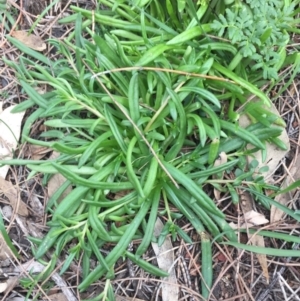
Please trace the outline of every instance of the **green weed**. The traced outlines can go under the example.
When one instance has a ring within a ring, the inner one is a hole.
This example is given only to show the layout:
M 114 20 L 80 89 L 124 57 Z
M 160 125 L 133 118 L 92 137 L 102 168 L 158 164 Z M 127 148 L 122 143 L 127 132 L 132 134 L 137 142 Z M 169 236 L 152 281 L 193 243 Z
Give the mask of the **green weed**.
M 29 165 L 31 176 L 43 172 L 45 185 L 54 173 L 61 173 L 68 180 L 48 202 L 47 211 L 52 214 L 49 231 L 41 242 L 36 241 L 35 257 L 41 259 L 50 248 L 54 254 L 51 265 L 55 264 L 62 251 L 69 253 L 61 272 L 66 271 L 73 260 L 82 257 L 82 281 L 78 288 L 82 292 L 104 275 L 108 279 L 114 278 L 114 266 L 119 258 L 127 257 L 152 274 L 164 277 L 166 273 L 140 258 L 153 239 L 162 243 L 166 235 L 181 236 L 187 243 L 192 241 L 177 225 L 170 206 L 175 206 L 192 225 L 201 237 L 202 259 L 202 296 L 208 298 L 212 280 L 212 262 L 211 237 L 239 248 L 250 249 L 238 243 L 237 236 L 228 224 L 225 215 L 211 197 L 211 187 L 218 187 L 230 193 L 234 204 L 238 203 L 238 189 L 246 189 L 265 207 L 278 206 L 293 217 L 297 215 L 264 194 L 264 188 L 270 188 L 261 177 L 253 177 L 254 166 L 245 167 L 245 158 L 258 150 L 265 150 L 265 140 L 276 139 L 280 134 L 285 121 L 264 107 L 270 104 L 270 99 L 260 89 L 265 82 L 262 78 L 276 78 L 278 69 L 287 62 L 284 50 L 288 42 L 288 33 L 281 40 L 276 33 L 294 28 L 294 15 L 290 9 L 296 2 L 287 4 L 284 11 L 289 19 L 289 28 L 282 28 L 277 21 L 272 23 L 272 29 L 267 23 L 257 32 L 258 21 L 253 4 L 249 6 L 238 1 L 220 7 L 220 1 L 201 1 L 196 4 L 191 1 L 119 1 L 101 0 L 102 7 L 93 12 L 73 6 L 74 14 L 59 21 L 63 23 L 75 22 L 75 30 L 64 41 L 52 40 L 48 41 L 58 50 L 58 59 L 54 61 L 24 46 L 11 37 L 7 37 L 10 42 L 25 52 L 19 63 L 9 61 L 5 62 L 18 71 L 20 82 L 28 98 L 13 110 L 17 112 L 33 107 L 37 108 L 28 118 L 24 126 L 22 140 L 48 147 L 60 153 L 58 159 L 42 161 L 20 160 L 1 161 L 1 164 Z M 165 208 L 166 224 L 159 238 L 153 237 L 154 223 L 159 213 L 157 205 L 161 202 Z M 30 138 L 31 126 L 39 118 L 45 118 L 46 131 L 37 139 Z M 253 123 L 246 128 L 241 128 L 237 122 L 241 114 L 247 114 Z M 51 88 L 51 92 L 41 95 L 34 88 L 40 83 L 47 83 Z M 135 255 L 126 250 L 133 239 L 142 239 Z M 229 162 L 219 166 L 213 165 L 221 152 L 225 152 Z M 104 256 L 99 250 L 107 242 L 115 245 L 108 255 Z M 73 191 L 59 204 L 58 198 L 71 183 Z M 235 171 L 236 179 L 228 181 L 213 175 L 228 174 Z M 102 298 L 111 300 L 111 286 L 108 281 Z M 242 31 L 236 31 L 245 11 L 249 11 Z M 247 98 L 253 94 L 260 101 L 248 106 Z M 91 255 L 100 263 L 94 270 L 90 270 Z M 280 65 L 275 65 L 273 59 L 279 55 L 283 57 Z M 222 37 L 233 40 L 219 40 L 212 36 L 216 32 Z M 289 61 L 297 69 L 297 61 L 289 56 Z M 268 59 L 266 53 L 270 46 L 274 50 Z M 292 251 L 287 256 L 299 256 L 299 251 Z M 250 251 L 260 251 L 252 246 Z M 257 36 L 251 35 L 250 28 Z M 253 148 L 244 148 L 250 144 Z

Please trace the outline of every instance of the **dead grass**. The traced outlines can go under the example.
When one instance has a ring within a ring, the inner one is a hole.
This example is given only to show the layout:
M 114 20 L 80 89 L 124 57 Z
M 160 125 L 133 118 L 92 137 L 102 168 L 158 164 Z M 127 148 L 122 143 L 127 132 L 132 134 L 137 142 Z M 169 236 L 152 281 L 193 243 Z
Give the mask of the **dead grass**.
M 255 255 L 237 250 L 228 246 L 221 246 L 215 242 L 213 255 L 214 269 L 214 282 L 210 300 L 242 300 L 263 301 L 300 300 L 300 262 L 299 258 L 267 258 L 269 277 L 269 284 L 263 275 L 261 267 Z M 41 183 L 42 179 L 37 177 L 29 181 L 25 181 L 29 171 L 24 167 L 16 167 L 11 169 L 7 178 L 16 188 L 20 197 L 27 205 L 30 216 L 24 217 L 14 214 L 7 219 L 9 232 L 21 255 L 20 260 L 7 253 L 8 258 L 0 257 L 0 266 L 3 273 L 8 274 L 10 286 L 4 294 L 0 294 L 0 301 L 8 301 L 17 296 L 22 297 L 26 295 L 26 291 L 18 283 L 18 279 L 24 276 L 31 278 L 27 265 L 34 261 L 28 236 L 41 238 L 47 229 L 46 224 L 48 217 L 43 211 L 47 198 L 47 191 Z M 11 33 L 17 26 L 23 30 L 29 29 L 46 6 L 49 5 L 49 1 L 39 1 L 23 0 L 16 2 L 8 0 L 8 4 L 16 9 L 16 23 L 10 32 L 5 31 L 3 24 L 0 32 L 0 99 L 3 103 L 4 108 L 24 100 L 26 96 L 21 93 L 14 71 L 4 64 L 1 57 L 11 60 L 18 60 L 19 52 L 5 40 L 5 35 Z M 280 164 L 274 177 L 274 182 L 279 185 L 288 177 L 294 180 L 300 179 L 299 134 L 300 116 L 299 79 L 295 79 L 286 92 L 275 99 L 275 103 L 281 115 L 287 123 L 287 130 L 291 145 L 291 150 Z M 178 222 L 196 243 L 188 245 L 181 241 L 176 241 L 172 251 L 175 255 L 174 265 L 176 266 L 177 286 L 180 292 L 180 300 L 201 300 L 198 285 L 201 276 L 198 244 L 200 240 L 187 222 L 183 219 Z M 112 281 L 117 295 L 122 297 L 116 300 L 161 300 L 161 294 L 160 287 L 163 281 L 152 277 L 130 262 L 119 262 L 116 266 L 116 278 Z M 76 290 L 80 275 L 80 262 L 74 262 L 64 276 L 60 277 L 56 272 L 65 259 L 61 257 L 61 262 L 45 282 L 52 280 L 56 284 L 48 291 L 43 290 L 42 285 L 35 288 L 34 294 L 41 293 L 39 300 L 72 300 L 70 296 L 77 300 L 87 299 L 97 295 L 102 291 L 105 284 L 104 280 L 89 288 L 85 293 L 81 294 Z M 95 6 L 95 1 L 70 1 L 59 1 L 40 20 L 38 25 L 33 32 L 44 39 L 55 38 L 63 39 L 73 28 L 66 25 L 58 25 L 57 20 L 68 13 L 68 7 L 71 3 L 91 8 Z M 277 230 L 299 236 L 299 226 L 292 220 L 285 218 L 273 224 L 268 224 L 264 229 Z M 225 207 L 228 220 L 238 222 L 242 208 Z M 28 145 L 24 144 L 18 151 L 18 158 L 29 158 L 36 155 L 33 150 L 28 150 Z M 300 209 L 299 192 L 295 191 L 290 197 L 289 205 L 295 209 Z M 266 239 L 265 244 L 279 249 L 284 247 L 285 242 L 271 239 Z M 38 122 L 32 127 L 31 136 L 43 130 Z M 0 199 L 0 205 L 3 210 L 10 202 L 1 194 Z M 150 248 L 145 255 L 146 259 L 156 260 L 153 252 Z M 52 58 L 55 57 L 55 51 L 48 47 L 45 54 Z M 256 205 L 257 210 L 263 212 L 269 219 L 269 213 Z M 284 82 L 270 92 L 275 95 Z M 241 235 L 240 239 L 246 243 L 248 239 L 246 235 Z M 72 295 L 68 295 L 66 288 L 62 289 L 66 284 Z M 106 246 L 104 252 L 109 252 L 111 246 Z M 295 36 L 295 44 L 300 39 Z M 48 253 L 48 258 L 53 255 Z

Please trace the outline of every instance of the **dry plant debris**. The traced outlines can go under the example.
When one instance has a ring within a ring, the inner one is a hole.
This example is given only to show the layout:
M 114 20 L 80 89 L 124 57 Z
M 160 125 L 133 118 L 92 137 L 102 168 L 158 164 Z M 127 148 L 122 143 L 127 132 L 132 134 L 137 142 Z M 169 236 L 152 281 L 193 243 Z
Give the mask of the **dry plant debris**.
M 214 287 L 211 293 L 211 300 L 254 300 L 258 301 L 299 300 L 299 295 L 300 264 L 298 258 L 289 258 L 285 261 L 280 261 L 276 258 L 264 259 L 263 270 L 261 274 L 261 267 L 253 256 L 246 252 L 238 253 L 229 246 L 221 246 L 214 243 Z M 299 149 L 300 101 L 298 91 L 300 87 L 300 80 L 296 78 L 285 95 L 279 97 L 276 103 L 277 108 L 287 124 L 287 131 L 291 144 L 291 149 L 275 161 L 282 161 L 275 164 L 272 172 L 273 182 L 287 186 L 293 181 L 299 179 Z M 35 194 L 43 201 L 46 195 L 40 184 L 41 179 L 37 178 L 25 188 L 23 184 L 29 172 L 21 169 L 13 171 L 19 176 L 15 177 L 9 176 L 8 181 L 4 181 L 8 168 L 2 173 L 1 188 L 4 194 L 9 190 L 14 192 L 7 195 L 8 200 L 1 197 L 1 208 L 9 202 L 14 209 L 14 214 L 19 214 L 26 217 L 24 229 L 28 227 L 26 223 L 34 224 L 38 228 L 44 228 L 46 216 L 42 218 L 29 214 L 26 203 L 19 199 L 15 187 L 24 187 L 23 198 L 28 202 Z M 121 264 L 117 267 L 123 274 L 120 278 L 113 281 L 121 296 L 116 295 L 116 300 L 120 301 L 143 300 L 151 300 L 156 288 L 160 287 L 162 283 L 142 273 L 138 267 L 134 266 L 136 278 L 128 277 L 128 271 Z M 65 2 L 61 1 L 40 19 L 40 26 L 36 28 L 34 37 L 39 36 L 43 38 L 31 41 L 29 46 L 46 53 L 50 57 L 56 56 L 51 49 L 45 49 L 46 45 L 43 41 L 48 37 L 61 36 L 61 40 L 68 31 L 72 30 L 72 26 L 61 26 L 56 22 L 62 14 L 68 11 L 68 6 L 64 6 Z M 23 273 L 30 278 L 28 265 L 33 256 L 28 245 L 23 245 L 24 236 L 16 222 L 10 234 L 14 237 L 20 251 L 24 253 L 22 264 L 18 264 L 13 268 L 13 256 L 0 238 L 0 266 L 9 273 Z M 2 101 L 1 108 L 9 106 L 4 112 L 9 113 L 13 103 L 22 101 L 24 97 L 18 89 L 16 78 L 12 70 L 3 64 L 0 58 L 1 73 L 0 96 Z M 58 287 L 63 290 L 63 294 L 52 293 L 49 297 L 47 292 L 40 292 L 43 299 L 62 301 L 80 300 L 69 287 L 76 286 L 74 279 L 80 273 L 74 266 L 67 279 L 63 279 L 56 273 L 50 275 Z M 19 12 L 23 20 L 19 22 L 23 31 L 15 31 L 11 34 L 17 38 L 16 33 L 24 33 L 46 6 L 26 0 L 18 2 L 7 1 L 17 9 L 24 8 Z M 184 263 L 184 269 L 177 265 L 177 270 L 186 270 L 198 282 L 200 277 L 198 256 L 199 252 L 195 245 L 183 244 L 182 255 L 176 253 L 177 258 L 181 257 Z M 280 229 L 299 235 L 299 225 L 294 224 L 276 209 L 272 207 L 271 212 L 270 223 L 264 229 Z M 6 126 L 0 130 L 0 145 L 7 150 L 9 145 L 9 152 L 0 154 L 1 156 L 10 154 L 18 146 L 14 144 L 19 138 L 19 134 L 15 132 L 16 139 L 8 140 L 9 132 L 2 134 L 7 130 Z M 6 30 L 2 26 L 1 39 L 1 55 L 17 60 L 20 53 L 11 45 L 5 41 Z M 295 190 L 277 198 L 282 203 L 299 209 L 299 190 Z M 181 291 L 188 289 L 184 298 L 194 298 L 194 300 L 201 300 L 195 286 L 181 283 L 177 280 Z M 134 280 L 146 283 L 144 290 L 147 296 L 142 299 L 132 298 L 135 293 L 132 289 Z M 10 114 L 7 121 L 19 131 L 23 117 L 16 114 Z M 11 297 L 1 294 L 0 300 L 11 301 L 24 301 L 24 296 Z M 273 241 L 269 239 L 264 243 L 276 245 L 279 250 L 283 246 L 281 241 Z M 236 223 L 242 223 L 241 218 L 237 221 L 235 217 L 235 212 L 228 213 L 229 219 Z M 0 279 L 0 293 L 5 292 L 7 284 Z M 265 217 L 266 212 L 256 207 L 259 217 Z M 31 132 L 34 136 L 39 130 L 39 125 L 34 125 Z M 7 266 L 1 265 L 7 257 L 11 259 L 11 263 Z M 271 278 L 270 285 L 265 281 L 267 271 Z M 29 235 L 38 236 L 33 230 L 27 228 Z M 44 268 L 34 261 L 32 264 L 40 270 Z M 251 236 L 246 237 L 241 234 L 241 239 L 248 240 Z M 76 1 L 88 5 L 91 1 Z M 21 148 L 19 156 L 23 156 L 25 151 Z M 36 208 L 30 208 L 30 212 L 34 212 Z M 16 286 L 14 290 L 18 291 L 20 287 Z M 248 220 L 246 211 L 244 218 Z M 100 291 L 104 283 L 100 283 Z M 157 295 L 159 300 L 164 297 Z M 265 261 L 268 265 L 266 272 Z M 17 180 L 17 183 L 8 182 Z M 14 215 L 11 220 L 16 220 Z M 272 157 L 278 154 L 274 152 Z
M 15 38 L 21 42 L 25 45 L 35 50 L 40 51 L 44 51 L 46 48 L 46 43 L 39 37 L 35 35 L 31 34 L 27 35 L 29 34 L 25 31 L 15 31 L 10 35 Z
M 163 301 L 170 301 L 178 299 L 178 292 L 177 281 L 175 271 L 174 260 L 175 260 L 172 242 L 170 237 L 167 237 L 162 245 L 159 247 L 157 243 L 152 243 L 152 247 L 156 256 L 157 261 L 160 268 L 165 271 L 169 273 L 168 277 L 164 278 L 164 280 L 161 284 L 161 292 Z M 160 219 L 157 219 L 155 225 L 155 231 L 154 229 L 155 236 L 159 236 L 164 226 Z
M 16 114 L 11 113 L 11 111 L 14 107 L 14 105 L 11 106 L 2 111 L 2 107 L 4 103 L 3 99 L 0 103 L 1 108 L 0 119 L 0 159 L 9 159 L 13 158 L 13 152 L 17 147 L 19 142 L 21 130 L 21 126 L 25 112 L 23 112 Z M 0 169 L 0 176 L 5 180 L 9 166 L 2 166 Z

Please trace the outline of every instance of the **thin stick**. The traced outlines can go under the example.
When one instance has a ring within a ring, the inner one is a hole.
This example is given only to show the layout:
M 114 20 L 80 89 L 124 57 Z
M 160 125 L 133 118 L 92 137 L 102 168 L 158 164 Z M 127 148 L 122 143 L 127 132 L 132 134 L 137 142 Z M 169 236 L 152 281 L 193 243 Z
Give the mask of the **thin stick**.
M 100 72 L 93 75 L 92 78 L 94 78 L 98 76 L 117 72 L 126 71 L 134 71 L 136 70 L 141 71 L 145 70 L 152 71 L 158 71 L 170 73 L 179 74 L 191 77 L 198 77 L 202 78 L 215 80 L 229 82 L 235 84 L 237 84 L 233 81 L 229 80 L 225 78 L 214 76 L 206 75 L 204 74 L 192 73 L 176 70 L 166 68 L 154 67 L 148 67 L 139 66 L 135 67 L 130 67 L 116 68 Z
M 95 73 L 91 70 L 89 66 L 84 62 L 84 63 L 91 73 L 93 73 L 93 78 L 95 78 L 105 91 L 114 103 L 120 110 L 125 116 L 139 134 L 149 148 L 151 152 L 156 159 L 163 170 L 171 180 L 178 189 L 179 187 L 179 186 L 175 180 L 171 175 L 163 164 L 154 150 L 150 144 L 141 131 L 131 118 L 129 115 L 115 99 L 108 89 L 106 87 L 99 79 Z M 139 68 L 135 69 L 131 69 L 134 70 L 138 70 Z M 103 75 L 106 73 L 103 73 L 99 75 Z
M 10 32 L 9 35 L 11 35 L 17 26 L 19 22 L 20 22 L 22 18 L 23 4 L 23 0 L 20 0 L 20 11 L 17 19 Z

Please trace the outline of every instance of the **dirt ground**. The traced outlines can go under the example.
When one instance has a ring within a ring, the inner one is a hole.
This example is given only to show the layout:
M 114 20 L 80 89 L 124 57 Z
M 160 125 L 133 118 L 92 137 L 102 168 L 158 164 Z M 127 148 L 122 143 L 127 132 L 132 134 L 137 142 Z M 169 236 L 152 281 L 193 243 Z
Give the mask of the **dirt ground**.
M 262 266 L 257 256 L 249 252 L 237 250 L 231 247 L 214 242 L 213 253 L 213 262 L 214 282 L 210 300 L 295 301 L 300 299 L 300 258 L 283 258 L 267 256 L 266 265 Z M 34 259 L 31 248 L 32 242 L 28 237 L 42 238 L 47 228 L 46 224 L 48 217 L 43 211 L 49 194 L 47 187 L 42 186 L 42 178 L 38 176 L 26 181 L 29 171 L 25 166 L 10 167 L 6 178 L 15 188 L 16 198 L 23 201 L 26 206 L 27 213 L 22 215 L 11 209 L 10 199 L 0 190 L 0 205 L 10 237 L 21 255 L 19 259 L 12 254 L 2 241 L 0 249 L 0 301 L 22 301 L 29 290 L 23 282 L 20 286 L 20 277 L 32 277 L 32 267 L 37 271 L 42 268 Z M 130 261 L 119 261 L 115 269 L 116 278 L 112 281 L 118 301 L 141 300 L 165 300 L 163 290 L 178 292 L 178 300 L 202 300 L 199 291 L 200 271 L 199 246 L 200 238 L 193 231 L 193 227 L 182 218 L 178 223 L 196 243 L 189 245 L 181 241 L 170 242 L 172 247 L 168 252 L 175 268 L 175 282 L 171 284 L 147 274 Z M 4 25 L 4 19 L 0 31 L 0 99 L 3 110 L 26 99 L 26 95 L 22 94 L 14 71 L 4 63 L 3 58 L 16 61 L 21 53 L 6 40 L 6 35 L 13 33 L 15 29 L 28 30 L 49 2 L 27 0 L 15 1 L 9 0 L 8 2 L 14 12 L 16 23 L 8 29 Z M 281 161 L 273 177 L 273 184 L 281 184 L 286 180 L 300 180 L 299 135 L 300 113 L 300 81 L 297 77 L 282 95 L 276 96 L 281 87 L 288 81 L 289 75 L 287 68 L 287 77 L 271 91 L 270 97 L 276 97 L 274 104 L 287 125 L 286 129 L 290 143 L 290 150 Z M 45 283 L 54 283 L 48 290 L 42 285 L 35 287 L 30 298 L 40 292 L 38 300 L 77 301 L 92 298 L 102 292 L 105 285 L 105 278 L 87 291 L 80 294 L 77 290 L 80 273 L 79 262 L 75 261 L 64 275 L 57 274 L 60 266 L 56 267 Z M 69 14 L 69 4 L 75 4 L 90 8 L 95 5 L 94 1 L 83 0 L 75 1 L 58 1 L 40 20 L 33 33 L 41 38 L 46 44 L 46 49 L 42 52 L 52 58 L 56 55 L 46 42 L 49 37 L 63 39 L 72 29 L 72 25 L 60 25 L 56 22 L 60 17 Z M 278 230 L 298 236 L 300 225 L 286 217 L 263 226 L 268 230 Z M 18 158 L 42 158 L 50 155 L 45 149 L 24 144 L 17 150 Z M 295 190 L 289 197 L 288 205 L 295 210 L 300 210 L 299 191 Z M 236 213 L 243 210 L 241 201 L 241 207 L 229 208 L 226 212 L 229 221 L 239 224 Z M 288 243 L 270 238 L 264 241 L 265 246 L 281 249 Z M 151 263 L 158 263 L 153 249 L 149 248 L 144 259 L 152 258 Z M 33 125 L 31 132 L 33 136 L 42 130 L 41 121 Z M 256 205 L 256 210 L 270 220 L 270 213 Z M 241 234 L 240 239 L 243 243 L 248 241 L 247 234 Z M 290 248 L 299 249 L 299 244 L 289 244 Z M 131 247 L 134 251 L 140 241 L 135 241 Z M 110 252 L 110 246 L 104 246 L 103 252 Z M 9 286 L 3 291 L 1 287 L 5 283 Z M 296 35 L 293 40 L 298 43 L 299 39 Z M 61 266 L 66 258 L 60 258 Z M 46 255 L 51 258 L 51 252 Z M 27 112 L 22 123 L 26 120 Z

